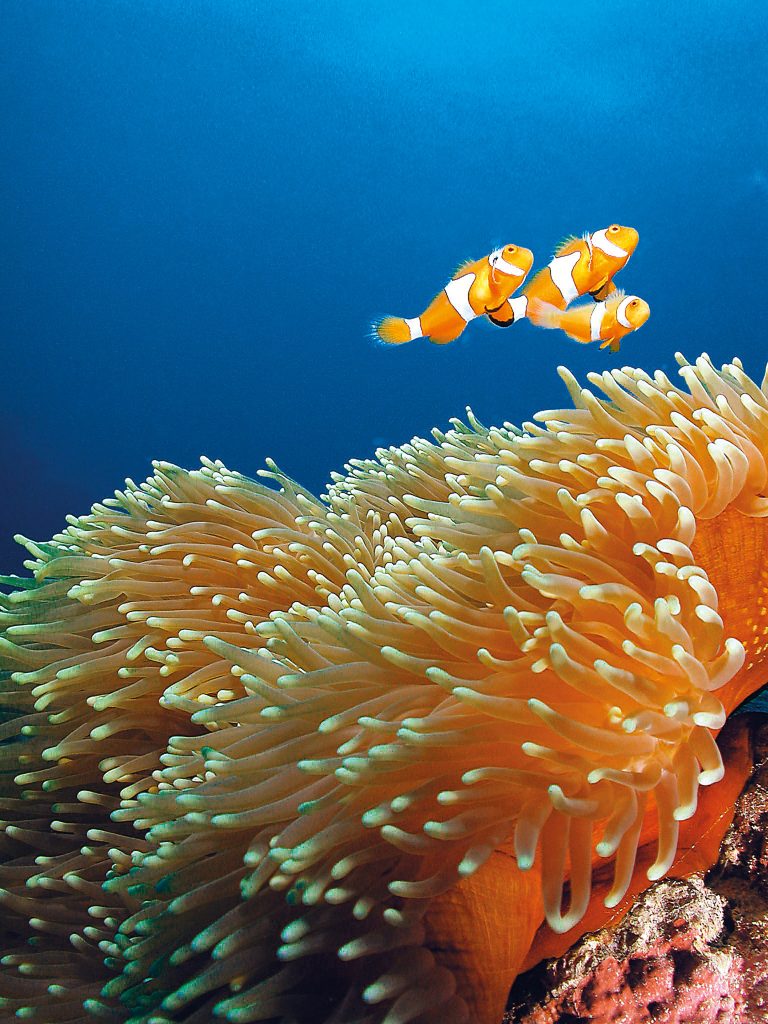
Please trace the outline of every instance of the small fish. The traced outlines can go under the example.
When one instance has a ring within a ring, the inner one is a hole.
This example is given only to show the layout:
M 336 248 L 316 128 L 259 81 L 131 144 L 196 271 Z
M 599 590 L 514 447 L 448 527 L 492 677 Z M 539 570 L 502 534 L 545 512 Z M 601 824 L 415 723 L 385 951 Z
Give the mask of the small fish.
M 461 335 L 468 322 L 484 314 L 499 309 L 524 281 L 533 263 L 533 254 L 529 249 L 508 244 L 478 261 L 468 261 L 459 268 L 454 276 L 420 316 L 409 319 L 388 317 L 373 325 L 374 336 L 387 343 L 398 345 L 424 336 L 438 345 L 453 341 Z
M 577 298 L 588 294 L 596 301 L 604 300 L 616 289 L 612 279 L 626 264 L 638 244 L 639 234 L 634 228 L 613 224 L 606 228 L 585 235 L 581 238 L 569 237 L 560 244 L 549 264 L 535 275 L 521 295 L 503 304 L 499 310 L 489 312 L 488 317 L 496 326 L 506 327 L 526 316 L 529 301 L 534 298 L 540 299 L 562 310 Z
M 650 316 L 650 306 L 636 295 L 625 296 L 623 292 L 616 290 L 605 300 L 576 306 L 569 310 L 565 310 L 534 296 L 528 303 L 528 318 L 537 326 L 552 329 L 561 329 L 572 339 L 582 343 L 599 342 L 601 348 L 609 347 L 612 352 L 619 351 L 621 339 L 642 326 Z

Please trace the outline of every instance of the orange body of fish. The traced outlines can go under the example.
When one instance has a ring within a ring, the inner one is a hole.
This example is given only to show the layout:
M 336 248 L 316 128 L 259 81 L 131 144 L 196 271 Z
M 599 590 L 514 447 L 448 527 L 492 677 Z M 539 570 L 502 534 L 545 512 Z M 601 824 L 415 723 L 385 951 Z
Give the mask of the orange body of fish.
M 386 343 L 401 344 L 423 336 L 438 344 L 445 344 L 458 338 L 472 319 L 500 308 L 524 281 L 533 263 L 533 254 L 529 249 L 508 244 L 480 260 L 465 263 L 419 317 L 410 318 L 386 317 L 374 326 L 375 336 Z
M 528 304 L 531 299 L 539 299 L 559 309 L 566 309 L 571 302 L 584 295 L 589 295 L 598 302 L 606 299 L 616 288 L 612 278 L 626 265 L 637 245 L 640 236 L 634 228 L 613 224 L 608 227 L 585 235 L 581 238 L 567 238 L 558 248 L 549 264 L 537 273 L 525 288 L 523 294 L 503 304 L 499 310 L 489 312 L 488 317 L 497 326 L 505 327 L 527 316 Z
M 582 343 L 599 342 L 601 348 L 609 347 L 614 352 L 619 351 L 621 339 L 643 325 L 650 316 L 650 308 L 644 300 L 634 295 L 626 296 L 620 291 L 613 291 L 605 301 L 579 305 L 567 310 L 559 309 L 554 305 L 537 298 L 529 299 L 527 314 L 532 323 L 540 327 L 563 330 L 570 338 Z

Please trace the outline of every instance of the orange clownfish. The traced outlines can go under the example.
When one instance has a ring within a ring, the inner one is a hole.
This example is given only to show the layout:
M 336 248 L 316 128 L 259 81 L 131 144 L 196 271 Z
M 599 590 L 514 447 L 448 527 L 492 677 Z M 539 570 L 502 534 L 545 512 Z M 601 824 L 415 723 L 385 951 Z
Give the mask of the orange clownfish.
M 607 228 L 591 233 L 587 233 L 581 238 L 570 237 L 559 246 L 549 264 L 535 275 L 521 295 L 504 303 L 500 309 L 489 313 L 488 317 L 496 326 L 506 327 L 527 315 L 528 302 L 535 297 L 562 310 L 578 297 L 589 294 L 595 301 L 605 300 L 615 289 L 613 278 L 626 264 L 637 246 L 639 235 L 634 228 L 613 224 Z
M 563 330 L 569 337 L 581 343 L 600 342 L 601 349 L 610 346 L 611 352 L 618 352 L 622 338 L 641 327 L 650 317 L 650 308 L 644 300 L 634 295 L 625 296 L 622 291 L 613 291 L 606 300 L 579 305 L 569 310 L 563 310 L 550 303 L 534 297 L 529 300 L 527 314 L 532 323 L 540 327 Z
M 466 262 L 420 316 L 409 319 L 388 316 L 374 326 L 375 336 L 387 343 L 400 344 L 422 337 L 438 344 L 445 344 L 459 337 L 469 321 L 500 308 L 524 281 L 533 263 L 533 254 L 529 249 L 509 244 L 492 252 L 484 259 Z

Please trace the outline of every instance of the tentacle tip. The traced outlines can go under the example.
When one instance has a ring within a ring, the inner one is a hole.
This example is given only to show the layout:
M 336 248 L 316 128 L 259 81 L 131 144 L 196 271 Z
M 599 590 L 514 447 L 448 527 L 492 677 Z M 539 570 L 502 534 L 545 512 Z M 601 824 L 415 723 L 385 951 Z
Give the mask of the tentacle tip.
M 688 820 L 694 816 L 696 809 L 696 805 L 686 805 L 674 809 L 673 814 L 674 821 L 683 821 Z
M 655 882 L 662 878 L 666 874 L 668 867 L 666 864 L 654 863 L 646 870 L 646 876 L 650 882 Z
M 380 983 L 376 982 L 368 986 L 362 993 L 362 1000 L 368 1005 L 373 1005 L 379 1002 L 386 997 L 386 991 Z
M 574 916 L 568 915 L 563 916 L 547 915 L 547 922 L 551 930 L 557 934 L 563 934 L 571 930 L 577 924 L 579 919 Z

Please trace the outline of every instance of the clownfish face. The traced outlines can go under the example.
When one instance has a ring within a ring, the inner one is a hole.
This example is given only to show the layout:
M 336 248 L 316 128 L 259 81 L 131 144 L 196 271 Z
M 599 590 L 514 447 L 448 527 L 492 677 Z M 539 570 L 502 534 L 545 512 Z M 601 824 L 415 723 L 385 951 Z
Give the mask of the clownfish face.
M 627 256 L 631 256 L 635 250 L 639 240 L 639 234 L 636 229 L 618 224 L 612 224 L 600 233 L 604 236 L 605 240 L 623 251 Z
M 531 269 L 534 257 L 531 250 L 512 244 L 508 244 L 491 253 L 488 259 L 491 266 L 498 271 L 515 277 L 524 278 Z
M 649 319 L 650 313 L 650 308 L 647 302 L 634 295 L 626 297 L 623 310 L 624 316 L 633 329 L 636 330 L 640 327 Z

